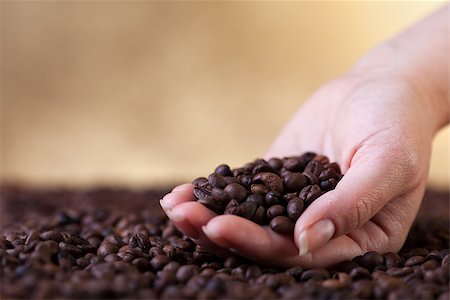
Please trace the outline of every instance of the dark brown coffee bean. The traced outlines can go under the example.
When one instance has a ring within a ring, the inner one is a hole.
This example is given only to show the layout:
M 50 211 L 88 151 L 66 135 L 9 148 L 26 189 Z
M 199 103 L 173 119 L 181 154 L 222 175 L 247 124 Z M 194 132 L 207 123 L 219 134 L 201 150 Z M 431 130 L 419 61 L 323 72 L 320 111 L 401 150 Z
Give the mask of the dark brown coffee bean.
M 238 183 L 241 183 L 246 189 L 250 189 L 251 185 L 253 181 L 253 176 L 251 175 L 242 175 L 238 177 L 239 181 Z
M 410 267 L 421 264 L 425 262 L 425 258 L 422 256 L 413 256 L 406 260 L 405 262 L 405 266 Z
M 320 182 L 318 177 L 312 173 L 308 172 L 303 172 L 303 175 L 307 178 L 308 182 L 308 184 L 313 185 L 318 185 L 319 183 Z
M 198 199 L 198 202 L 202 204 L 217 214 L 221 214 L 223 211 L 223 207 L 220 202 L 219 202 L 213 198 L 204 198 L 202 199 Z
M 151 259 L 150 263 L 153 269 L 153 270 L 157 271 L 162 269 L 166 264 L 168 264 L 171 260 L 168 256 L 164 255 L 158 255 Z
M 306 165 L 304 161 L 302 161 L 302 159 L 298 157 L 289 157 L 284 160 L 284 168 L 288 170 L 289 171 L 295 172 L 299 172 L 303 170 Z
M 267 209 L 266 215 L 269 220 L 271 220 L 276 217 L 278 216 L 282 216 L 286 214 L 286 209 L 284 206 L 280 205 L 274 205 Z
M 270 173 L 277 172 L 268 164 L 266 163 L 262 163 L 255 166 L 252 171 L 252 174 L 256 174 L 266 172 L 272 172 Z
M 358 256 L 353 259 L 354 262 L 361 266 L 370 270 L 372 270 L 378 265 L 384 264 L 384 260 L 382 255 L 377 252 L 373 251 L 369 252 L 368 252 L 361 256 Z
M 264 205 L 264 197 L 261 195 L 252 194 L 248 196 L 247 195 L 246 201 L 248 202 L 252 202 L 259 206 Z
M 59 243 L 60 242 L 64 241 L 64 239 L 61 233 L 62 232 L 54 231 L 56 230 L 52 230 L 44 232 L 39 237 L 43 240 L 53 240 Z
M 74 255 L 81 255 L 82 253 L 82 252 L 78 247 L 64 242 L 60 242 L 59 245 L 60 249 L 63 251 L 65 251 Z
M 342 174 L 341 171 L 340 167 L 336 162 L 332 162 L 330 163 L 324 164 L 324 168 L 327 169 L 333 169 L 338 175 Z
M 227 204 L 226 208 L 225 206 L 224 214 L 228 214 L 239 215 L 240 213 L 240 206 L 239 208 L 240 203 L 237 200 L 233 199 Z
M 337 173 L 335 169 L 331 168 L 327 168 L 329 169 L 324 169 L 318 176 L 319 180 L 322 181 L 327 180 L 332 178 L 337 179 L 339 178 L 339 174 Z
M 97 255 L 105 257 L 103 256 L 105 256 L 109 254 L 114 254 L 118 252 L 119 248 L 108 241 L 104 241 L 100 246 L 97 251 Z
M 273 169 L 278 171 L 279 170 L 283 167 L 283 163 L 281 159 L 276 158 L 272 158 L 268 160 L 268 163 Z
M 405 267 L 401 268 L 395 267 L 393 267 L 386 270 L 386 274 L 397 277 L 403 277 L 413 272 L 413 269 L 410 267 Z
M 373 286 L 374 284 L 369 280 L 357 280 L 359 281 L 355 281 L 352 285 L 352 292 L 355 297 L 366 299 L 372 299 L 373 297 Z
M 264 195 L 269 192 L 269 190 L 265 185 L 261 184 L 252 184 L 250 188 L 252 193 L 255 194 Z
M 323 280 L 331 278 L 329 273 L 326 269 L 320 268 L 315 268 L 317 269 L 313 269 L 306 271 L 304 271 L 301 277 L 301 281 L 314 280 Z
M 304 172 L 308 172 L 317 176 L 324 170 L 323 164 L 320 162 L 314 159 L 307 164 L 304 170 Z
M 270 226 L 272 230 L 278 233 L 285 234 L 289 234 L 293 233 L 294 229 L 294 224 L 288 217 L 284 216 L 277 216 L 270 221 Z
M 253 279 L 259 277 L 262 273 L 261 269 L 256 265 L 250 265 L 246 270 L 245 274 L 245 278 L 248 280 L 249 279 Z
M 288 192 L 298 192 L 300 191 L 307 185 L 308 181 L 306 177 L 306 176 L 301 173 L 287 173 L 283 178 L 284 183 L 285 187 Z
M 230 183 L 232 184 L 228 184 L 224 189 L 225 192 L 229 195 L 231 199 L 235 199 L 239 201 L 243 201 L 247 196 L 248 193 L 244 186 L 241 185 L 236 183 Z
M 251 202 L 244 202 L 239 205 L 239 215 L 247 219 L 251 219 L 255 214 L 257 209 L 257 205 L 255 203 Z
M 294 197 L 296 198 L 291 199 L 288 204 L 287 207 L 287 214 L 290 219 L 294 222 L 296 222 L 298 218 L 299 218 L 303 211 L 304 205 L 304 201 L 298 197 Z
M 269 172 L 264 172 L 262 173 L 256 174 L 254 177 L 253 182 L 258 183 L 262 183 L 268 190 L 280 195 L 283 193 L 284 188 L 283 181 L 277 174 Z
M 361 267 L 357 267 L 350 271 L 349 275 L 355 280 L 363 279 L 366 278 L 370 278 L 371 276 L 371 275 L 368 269 Z
M 221 189 L 217 188 L 214 188 L 211 190 L 211 194 L 214 199 L 219 203 L 226 205 L 231 199 L 227 192 L 226 192 Z
M 236 183 L 240 184 L 241 182 L 238 178 L 230 176 L 225 176 L 223 177 L 227 185 L 232 183 Z M 250 174 L 249 177 L 251 178 Z
M 212 197 L 211 192 L 210 190 L 204 187 L 200 187 L 196 186 L 193 190 L 194 195 L 197 199 L 201 199 L 210 198 Z
M 280 204 L 280 197 L 276 194 L 273 192 L 269 192 L 265 195 L 264 199 L 265 199 L 266 206 L 270 207 L 275 205 Z
M 151 247 L 148 235 L 144 233 L 139 233 L 131 236 L 129 241 L 129 245 L 134 248 L 139 248 L 140 250 L 144 252 L 148 252 L 149 251 Z
M 132 263 L 134 265 L 140 270 L 138 271 L 145 272 L 151 270 L 151 265 L 148 259 L 141 258 L 137 258 L 133 260 Z
M 392 252 L 388 252 L 383 255 L 384 257 L 384 261 L 386 268 L 398 267 L 402 267 L 404 263 L 404 260 L 397 254 Z
M 195 179 L 192 182 L 193 185 L 196 186 L 202 186 L 207 183 L 208 183 L 208 179 L 204 177 L 199 177 Z
M 217 166 L 214 172 L 222 176 L 233 176 L 233 174 L 229 166 L 225 164 L 220 164 L 222 165 Z
M 347 285 L 345 284 L 340 281 L 336 279 L 327 279 L 322 282 L 322 286 L 325 288 L 336 290 L 343 288 Z
M 254 222 L 258 224 L 263 225 L 265 221 L 266 213 L 266 209 L 262 206 L 258 206 L 258 207 L 254 215 L 251 219 Z
M 227 185 L 225 179 L 220 175 L 216 173 L 213 173 L 208 176 L 208 181 L 212 188 L 218 188 L 223 189 Z
M 32 230 L 28 235 L 25 241 L 25 245 L 28 245 L 34 242 L 39 241 L 39 233 L 37 231 L 33 230 Z
M 323 166 L 324 165 L 329 163 L 329 161 L 328 157 L 324 156 L 325 155 L 316 154 L 318 155 L 314 156 L 313 160 L 320 162 Z
M 299 194 L 299 197 L 304 200 L 305 206 L 308 206 L 321 195 L 321 191 L 319 186 L 315 185 L 309 185 L 304 188 L 303 188 Z
M 321 180 L 319 184 L 321 189 L 326 192 L 334 189 L 336 186 L 338 182 L 337 179 L 333 178 L 330 178 L 330 179 L 322 181 Z
M 178 282 L 183 283 L 187 282 L 187 281 L 198 274 L 199 274 L 199 270 L 198 266 L 194 265 L 183 265 L 177 270 L 176 275 L 176 280 L 177 278 Z

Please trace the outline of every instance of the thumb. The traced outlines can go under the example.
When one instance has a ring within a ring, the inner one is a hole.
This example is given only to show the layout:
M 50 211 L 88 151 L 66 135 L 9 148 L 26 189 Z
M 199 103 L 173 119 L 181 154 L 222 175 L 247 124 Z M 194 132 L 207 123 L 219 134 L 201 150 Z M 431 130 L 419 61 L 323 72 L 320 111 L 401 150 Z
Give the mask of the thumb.
M 402 167 L 398 168 L 399 162 L 386 157 L 385 153 L 380 153 L 377 158 L 369 154 L 369 159 L 363 158 L 358 159 L 356 153 L 348 170 L 335 189 L 323 195 L 314 201 L 296 222 L 294 239 L 300 255 L 304 255 L 322 246 L 332 238 L 336 238 L 361 227 L 380 211 L 389 200 L 400 194 L 404 188 L 404 172 Z

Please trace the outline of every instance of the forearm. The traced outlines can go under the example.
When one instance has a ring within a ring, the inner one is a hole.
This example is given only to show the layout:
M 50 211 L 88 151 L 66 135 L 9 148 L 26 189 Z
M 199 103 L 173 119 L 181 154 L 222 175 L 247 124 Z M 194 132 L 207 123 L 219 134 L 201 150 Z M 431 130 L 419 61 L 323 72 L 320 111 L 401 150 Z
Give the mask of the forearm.
M 424 110 L 428 112 L 433 120 L 433 131 L 435 132 L 449 122 L 450 115 L 449 110 L 449 69 L 450 65 L 449 48 L 449 25 L 448 21 L 450 10 L 450 6 L 446 5 L 436 13 L 421 21 L 392 39 L 375 48 L 360 60 L 352 71 L 357 72 L 370 72 L 376 76 L 384 76 L 403 79 L 408 82 L 411 87 L 415 90 L 423 102 Z

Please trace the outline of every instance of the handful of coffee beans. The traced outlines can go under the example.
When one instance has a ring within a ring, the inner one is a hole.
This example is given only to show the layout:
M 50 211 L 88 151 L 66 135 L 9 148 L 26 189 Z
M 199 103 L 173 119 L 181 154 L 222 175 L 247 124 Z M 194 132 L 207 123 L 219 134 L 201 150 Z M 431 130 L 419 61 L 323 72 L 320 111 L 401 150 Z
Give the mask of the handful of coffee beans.
M 271 229 L 278 233 L 289 234 L 293 232 L 295 223 L 306 208 L 316 199 L 323 194 L 335 188 L 338 182 L 343 176 L 338 164 L 330 161 L 326 156 L 311 152 L 307 152 L 299 156 L 286 157 L 282 159 L 272 158 L 268 160 L 258 159 L 239 168 L 232 169 L 226 164 L 219 165 L 208 178 L 202 177 L 196 178 L 193 182 L 194 186 L 194 194 L 197 201 L 218 214 L 233 214 L 243 217 L 261 225 L 270 225 Z

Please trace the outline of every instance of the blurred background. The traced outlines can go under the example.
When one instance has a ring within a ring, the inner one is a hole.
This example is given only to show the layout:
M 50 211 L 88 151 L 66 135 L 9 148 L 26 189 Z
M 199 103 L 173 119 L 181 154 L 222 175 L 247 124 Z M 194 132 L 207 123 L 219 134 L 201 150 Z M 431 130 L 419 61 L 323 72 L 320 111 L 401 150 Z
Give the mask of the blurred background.
M 441 6 L 442 2 L 221 2 L 180 2 L 72 1 L 68 2 L 40 1 L 5 1 L 1 4 L 1 180 L 40 186 L 60 185 L 71 186 L 90 186 L 98 184 L 134 186 L 153 186 L 189 181 L 198 176 L 209 174 L 217 164 L 224 162 L 237 166 L 262 155 L 283 125 L 303 101 L 323 83 L 343 73 L 368 50 Z M 449 128 L 439 133 L 434 145 L 430 179 L 431 185 L 449 187 Z

